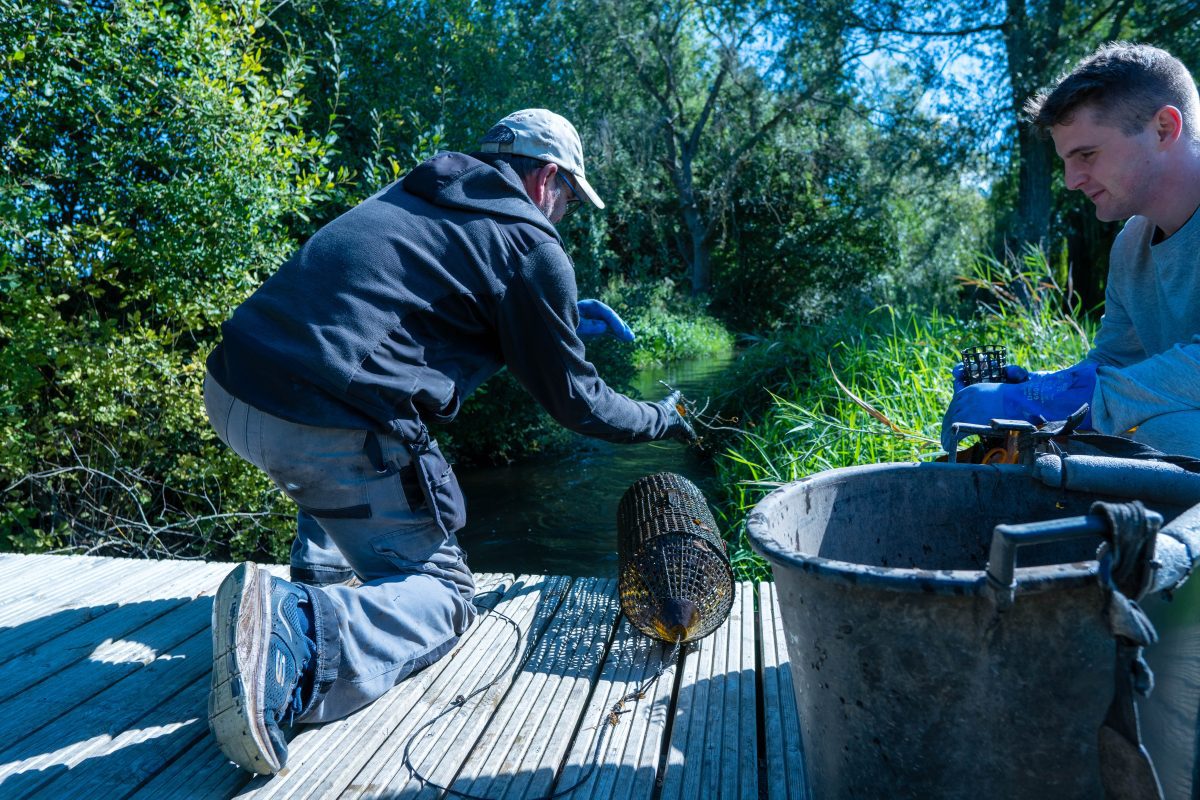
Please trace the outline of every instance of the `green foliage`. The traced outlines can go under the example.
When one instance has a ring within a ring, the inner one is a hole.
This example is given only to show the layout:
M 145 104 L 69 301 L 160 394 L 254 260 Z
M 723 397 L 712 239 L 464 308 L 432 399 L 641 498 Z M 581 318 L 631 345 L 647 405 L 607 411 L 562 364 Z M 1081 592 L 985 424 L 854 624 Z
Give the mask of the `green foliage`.
M 731 328 L 765 335 L 743 360 L 742 378 L 787 397 L 811 391 L 848 346 L 884 324 L 863 310 L 887 303 L 906 310 L 948 304 L 954 275 L 1017 194 L 1002 181 L 1005 165 L 967 157 L 989 125 L 937 115 L 925 94 L 937 66 L 926 58 L 867 87 L 860 55 L 870 49 L 856 7 L 827 2 L 803 4 L 619 3 L 606 0 L 398 3 L 267 3 L 245 0 L 91 3 L 54 0 L 0 0 L 0 503 L 0 547 L 283 557 L 292 509 L 260 474 L 211 437 L 199 400 L 204 357 L 219 337 L 218 324 L 314 230 L 441 148 L 470 150 L 497 118 L 522 106 L 552 107 L 574 121 L 583 138 L 589 177 L 609 206 L 562 226 L 583 296 L 600 296 L 618 308 L 640 334 L 634 347 L 603 339 L 588 343 L 588 354 L 614 386 L 627 387 L 634 366 L 725 352 Z M 506 460 L 557 446 L 556 428 L 504 373 L 471 399 L 443 439 L 465 460 Z M 1071 254 L 1105 232 L 1083 224 L 1091 209 L 1072 206 L 1054 230 L 1072 230 Z M 1137 2 L 1112 23 L 1123 32 L 1150 30 L 1156 10 Z M 729 400 L 743 418 L 758 419 L 771 395 L 741 391 Z M 668 287 L 703 284 L 704 259 L 711 261 L 712 293 L 694 302 L 679 298 Z M 1195 54 L 1195 26 L 1177 25 L 1161 34 Z M 902 21 L 913 3 L 879 10 Z M 1094 273 L 1073 278 L 1098 287 L 1103 265 Z
M 267 540 L 263 526 L 289 513 L 254 468 L 242 463 L 210 434 L 200 400 L 203 358 L 216 339 L 218 323 L 296 246 L 287 227 L 345 177 L 325 170 L 326 144 L 297 123 L 308 107 L 303 92 L 307 65 L 300 55 L 287 56 L 274 70 L 264 66 L 264 11 L 257 2 L 169 4 L 165 3 L 68 4 L 47 1 L 5 6 L 0 45 L 8 63 L 0 75 L 0 169 L 0 289 L 0 467 L 9 514 L 0 526 L 0 549 L 84 548 L 107 553 L 244 555 L 280 551 L 282 539 Z
M 912 110 L 919 97 L 903 98 L 871 120 L 853 95 L 853 74 L 838 70 L 845 15 L 837 4 L 727 6 L 672 2 L 663 4 L 573 0 L 548 5 L 521 0 L 496 7 L 456 1 L 425 4 L 286 4 L 267 26 L 320 55 L 308 114 L 312 128 L 329 128 L 338 145 L 330 163 L 358 178 L 352 192 L 331 197 L 312 212 L 315 220 L 328 219 L 437 148 L 472 150 L 483 132 L 501 115 L 524 105 L 554 108 L 574 121 L 583 139 L 589 177 L 608 207 L 561 226 L 577 265 L 581 294 L 594 294 L 610 281 L 691 283 L 696 230 L 686 211 L 695 204 L 715 282 L 707 311 L 737 330 L 761 330 L 877 304 L 944 297 L 952 274 L 964 271 L 983 227 L 977 193 L 961 181 L 963 165 L 946 156 L 963 132 Z M 664 116 L 663 96 L 678 102 Z
M 869 279 L 881 266 L 895 259 L 891 236 L 881 223 L 882 209 L 879 201 L 861 195 L 863 179 L 850 164 L 832 159 L 814 163 L 804 154 L 782 151 L 780 171 L 767 176 L 737 203 L 738 228 L 716 257 L 716 292 L 719 312 L 742 330 L 759 330 L 802 321 L 813 321 L 861 305 Z M 787 195 L 787 188 L 797 181 L 828 184 L 828 192 L 804 192 Z
M 452 425 L 437 435 L 457 463 L 468 465 L 505 464 L 522 457 L 562 450 L 571 442 L 570 433 L 558 425 L 507 370 L 503 370 L 488 381 L 467 399 Z M 608 385 L 618 391 L 628 391 L 634 375 L 630 346 L 604 336 L 586 342 L 588 356 Z
M 732 378 L 724 407 L 737 409 L 744 432 L 735 440 L 726 440 L 717 461 L 720 483 L 728 494 L 721 505 L 727 530 L 736 530 L 743 544 L 736 555 L 745 576 L 765 577 L 766 566 L 744 546 L 744 519 L 757 501 L 773 488 L 820 471 L 859 464 L 917 460 L 937 454 L 941 417 L 952 395 L 951 371 L 961 348 L 987 343 L 1006 344 L 1011 362 L 1033 370 L 1063 368 L 1084 358 L 1093 326 L 1083 318 L 1081 309 L 1053 277 L 1054 271 L 1039 252 L 1030 252 L 1017 264 L 1004 265 L 990 259 L 980 259 L 973 275 L 963 281 L 980 293 L 980 317 L 963 321 L 939 314 L 919 315 L 882 307 L 861 317 L 833 322 L 822 328 L 789 332 L 750 347 Z
M 616 310 L 636 334 L 629 357 L 633 366 L 639 368 L 664 365 L 670 362 L 726 355 L 733 349 L 734 337 L 721 322 L 705 313 L 703 305 L 693 298 L 678 293 L 671 281 L 637 284 L 616 280 L 609 283 L 602 295 L 602 300 Z
M 505 370 L 487 381 L 467 399 L 451 427 L 435 432 L 442 446 L 457 465 L 490 465 L 507 464 L 521 457 L 543 452 L 551 452 L 562 446 L 566 439 L 565 433 L 533 399 L 512 374 Z

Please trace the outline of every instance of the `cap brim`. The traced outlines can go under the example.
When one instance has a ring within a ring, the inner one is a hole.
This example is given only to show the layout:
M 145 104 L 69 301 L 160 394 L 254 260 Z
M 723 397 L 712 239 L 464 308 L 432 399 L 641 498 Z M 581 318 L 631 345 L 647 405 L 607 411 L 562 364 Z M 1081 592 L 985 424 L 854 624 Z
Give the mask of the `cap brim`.
M 575 185 L 589 203 L 597 209 L 604 209 L 606 204 L 599 198 L 595 191 L 582 175 L 572 174 L 571 176 Z

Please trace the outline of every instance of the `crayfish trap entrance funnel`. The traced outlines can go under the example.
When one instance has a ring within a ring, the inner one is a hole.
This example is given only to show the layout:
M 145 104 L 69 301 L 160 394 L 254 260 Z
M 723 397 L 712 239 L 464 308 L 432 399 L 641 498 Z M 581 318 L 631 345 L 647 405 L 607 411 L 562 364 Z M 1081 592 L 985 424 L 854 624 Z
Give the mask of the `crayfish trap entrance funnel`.
M 712 633 L 727 617 L 733 604 L 733 573 L 726 549 L 703 493 L 687 479 L 672 473 L 660 473 L 639 479 L 626 492 L 619 503 L 617 520 L 620 598 L 622 609 L 632 624 L 646 635 L 671 643 L 696 641 Z

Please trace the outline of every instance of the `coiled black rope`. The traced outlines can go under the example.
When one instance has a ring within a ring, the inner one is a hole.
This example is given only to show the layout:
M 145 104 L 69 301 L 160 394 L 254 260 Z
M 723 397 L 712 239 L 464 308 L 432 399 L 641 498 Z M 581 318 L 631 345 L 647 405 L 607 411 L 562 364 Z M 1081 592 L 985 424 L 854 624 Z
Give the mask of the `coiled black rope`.
M 677 659 L 682 647 L 682 640 L 677 638 L 671 653 L 660 663 L 654 674 L 635 689 L 619 699 L 611 706 L 605 716 L 601 732 L 597 739 L 591 762 L 582 776 L 573 784 L 552 794 L 533 800 L 556 800 L 571 793 L 589 780 L 599 763 L 605 742 L 608 728 L 615 727 L 621 715 L 632 710 L 624 707 L 626 703 L 644 698 L 648 691 Z M 443 717 L 466 704 L 470 700 L 494 686 L 506 672 L 503 668 L 487 683 L 468 694 L 456 696 L 444 710 L 413 731 L 405 745 L 402 763 L 421 784 L 466 800 L 494 800 L 496 799 L 457 790 L 439 784 L 420 773 L 411 760 L 411 748 L 421 732 L 430 727 Z M 494 615 L 512 627 L 516 634 L 512 655 L 508 663 L 517 664 L 514 674 L 524 666 L 531 654 L 530 648 L 523 648 L 524 635 L 518 623 L 506 615 L 493 609 L 487 613 Z M 479 596 L 500 592 L 491 590 Z

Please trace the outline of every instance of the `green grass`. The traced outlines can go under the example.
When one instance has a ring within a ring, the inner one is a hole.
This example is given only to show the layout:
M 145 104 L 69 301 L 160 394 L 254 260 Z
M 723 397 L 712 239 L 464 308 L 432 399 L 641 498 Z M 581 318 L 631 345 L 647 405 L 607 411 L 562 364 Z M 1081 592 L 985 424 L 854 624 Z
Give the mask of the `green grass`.
M 941 418 L 952 392 L 951 370 L 962 347 L 988 343 L 1007 345 L 1010 362 L 1032 369 L 1053 369 L 1073 364 L 1087 354 L 1090 328 L 1077 306 L 1068 311 L 1068 299 L 1040 253 L 1031 253 L 1014 266 L 981 259 L 973 275 L 962 281 L 981 296 L 978 315 L 965 321 L 941 314 L 904 313 L 886 306 L 858 319 L 836 321 L 820 329 L 800 330 L 755 343 L 741 359 L 722 407 L 740 409 L 740 434 L 725 438 L 715 461 L 724 494 L 718 511 L 733 541 L 731 555 L 740 579 L 768 579 L 768 566 L 749 548 L 743 522 L 754 505 L 773 488 L 824 470 L 854 465 L 931 458 L 940 452 L 938 441 Z

